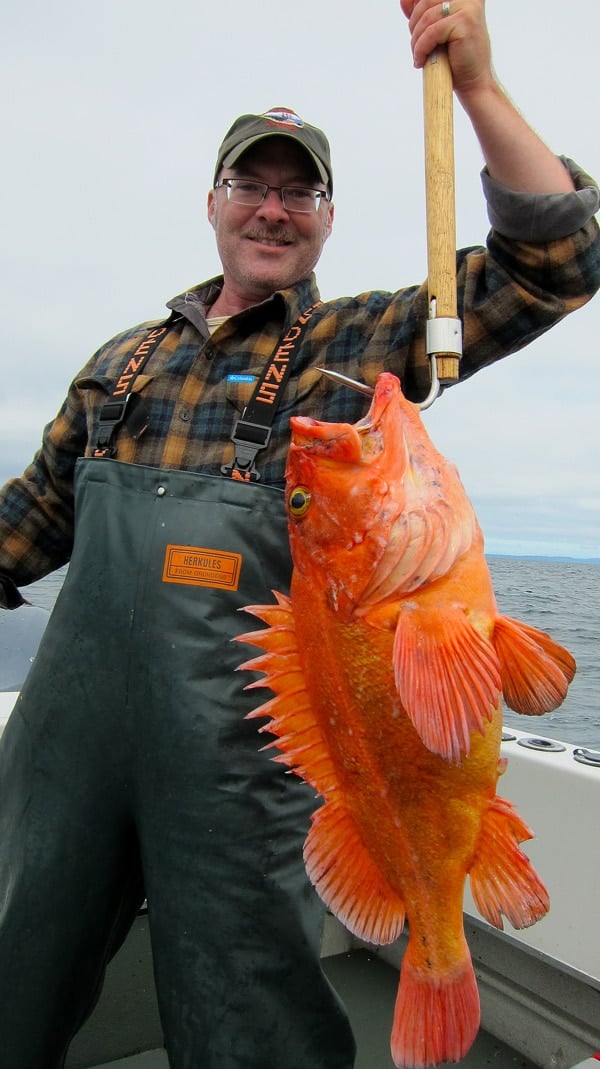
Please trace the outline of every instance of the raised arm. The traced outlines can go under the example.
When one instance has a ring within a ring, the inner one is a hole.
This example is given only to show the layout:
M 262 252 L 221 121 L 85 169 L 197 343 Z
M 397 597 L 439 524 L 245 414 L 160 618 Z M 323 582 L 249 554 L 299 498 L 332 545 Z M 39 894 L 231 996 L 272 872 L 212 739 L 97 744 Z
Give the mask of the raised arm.
M 564 164 L 544 143 L 527 123 L 497 81 L 492 67 L 490 39 L 485 18 L 485 0 L 451 0 L 444 4 L 437 0 L 400 0 L 402 11 L 408 19 L 414 62 L 417 68 L 422 68 L 428 56 L 437 45 L 447 44 L 455 93 L 470 120 L 481 147 L 489 173 L 498 182 L 517 192 L 548 194 L 571 192 L 575 187 Z

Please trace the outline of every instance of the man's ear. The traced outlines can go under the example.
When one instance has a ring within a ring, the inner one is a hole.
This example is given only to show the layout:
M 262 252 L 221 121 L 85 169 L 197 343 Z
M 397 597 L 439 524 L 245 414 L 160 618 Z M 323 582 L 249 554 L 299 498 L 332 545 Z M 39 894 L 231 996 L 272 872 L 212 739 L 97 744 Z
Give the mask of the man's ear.
M 212 188 L 208 193 L 207 202 L 207 215 L 210 223 L 215 229 L 216 221 L 216 199 L 215 192 Z
M 335 211 L 333 203 L 328 203 L 327 207 L 328 209 L 328 213 L 325 234 L 325 240 L 329 237 L 332 231 Z

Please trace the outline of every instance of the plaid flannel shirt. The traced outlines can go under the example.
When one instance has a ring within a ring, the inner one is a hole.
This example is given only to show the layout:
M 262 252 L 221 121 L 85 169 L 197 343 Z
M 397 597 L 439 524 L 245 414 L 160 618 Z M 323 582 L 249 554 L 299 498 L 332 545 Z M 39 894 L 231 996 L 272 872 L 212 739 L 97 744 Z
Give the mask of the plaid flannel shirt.
M 177 317 L 135 382 L 135 391 L 145 399 L 148 427 L 142 435 L 123 425 L 117 439 L 119 461 L 220 475 L 222 465 L 232 461 L 231 430 L 252 393 L 253 383 L 285 332 L 303 310 L 320 298 L 313 276 L 224 322 L 211 336 L 205 317 L 219 290 L 221 278 L 200 285 L 167 303 Z M 366 412 L 367 399 L 322 377 L 315 368 L 322 365 L 373 385 L 380 371 L 391 371 L 401 379 L 406 396 L 417 402 L 429 393 L 430 371 L 425 345 L 425 323 L 429 309 L 425 284 L 394 292 L 373 291 L 325 302 L 310 319 L 276 417 L 271 442 L 257 460 L 262 482 L 282 488 L 289 437 L 289 417 L 295 413 L 329 421 L 355 421 Z M 511 240 L 492 228 L 486 246 L 457 252 L 458 313 L 463 325 L 464 354 L 460 366 L 460 380 L 522 348 L 592 297 L 600 285 L 600 238 L 594 218 L 568 236 L 540 243 Z M 45 429 L 42 446 L 22 477 L 10 481 L 0 493 L 0 606 L 20 603 L 12 584 L 25 585 L 69 561 L 73 535 L 73 487 L 76 459 L 93 454 L 100 410 L 140 341 L 157 323 L 152 321 L 127 330 L 103 346 L 76 377 L 56 419 Z M 591 178 L 571 166 L 579 190 L 593 185 Z

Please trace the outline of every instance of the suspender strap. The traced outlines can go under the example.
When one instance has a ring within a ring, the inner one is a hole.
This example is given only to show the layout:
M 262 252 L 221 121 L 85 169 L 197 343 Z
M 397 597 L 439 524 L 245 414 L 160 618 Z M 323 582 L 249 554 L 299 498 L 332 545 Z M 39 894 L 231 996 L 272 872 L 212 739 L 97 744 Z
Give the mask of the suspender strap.
M 132 392 L 135 380 L 150 357 L 178 317 L 173 312 L 166 321 L 154 328 L 144 337 L 128 360 L 126 365 L 112 391 L 111 397 L 105 403 L 100 412 L 98 431 L 92 455 L 96 457 L 114 457 L 117 451 L 114 441 L 117 431 L 131 411 L 132 401 L 135 397 Z M 140 422 L 140 434 L 143 427 Z
M 241 481 L 260 481 L 260 474 L 255 465 L 256 455 L 269 444 L 275 416 L 292 369 L 293 360 L 299 347 L 307 325 L 315 311 L 323 302 L 318 301 L 303 312 L 280 341 L 257 382 L 250 400 L 235 423 L 231 435 L 234 446 L 234 457 L 231 464 L 222 466 L 221 473 Z
M 260 481 L 260 474 L 254 465 L 257 454 L 269 444 L 275 417 L 306 327 L 314 312 L 323 302 L 318 301 L 302 313 L 279 342 L 258 380 L 250 400 L 235 423 L 231 435 L 234 446 L 234 458 L 231 464 L 221 466 L 222 474 L 241 481 Z M 134 402 L 140 398 L 132 392 L 136 378 L 164 337 L 181 316 L 173 312 L 169 318 L 146 334 L 130 357 L 110 396 L 100 411 L 99 424 L 92 456 L 113 458 L 117 451 L 114 440 L 121 425 L 131 417 Z M 136 411 L 134 419 L 140 434 L 144 428 L 143 413 Z

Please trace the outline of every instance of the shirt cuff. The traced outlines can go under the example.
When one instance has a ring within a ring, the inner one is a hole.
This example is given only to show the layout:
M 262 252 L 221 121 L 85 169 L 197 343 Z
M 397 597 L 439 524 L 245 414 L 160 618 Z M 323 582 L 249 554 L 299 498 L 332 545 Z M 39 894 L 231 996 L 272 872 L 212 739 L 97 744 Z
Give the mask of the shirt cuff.
M 0 575 L 0 608 L 9 609 L 14 609 L 26 603 L 19 591 L 13 582 L 8 576 Z
M 596 183 L 573 161 L 561 155 L 561 160 L 569 172 L 576 186 L 576 190 L 572 192 L 552 194 L 541 194 L 516 192 L 494 180 L 485 167 L 481 174 L 482 183 L 491 225 L 497 232 L 508 238 L 522 242 L 542 243 L 563 238 L 581 229 L 600 208 L 600 194 Z

